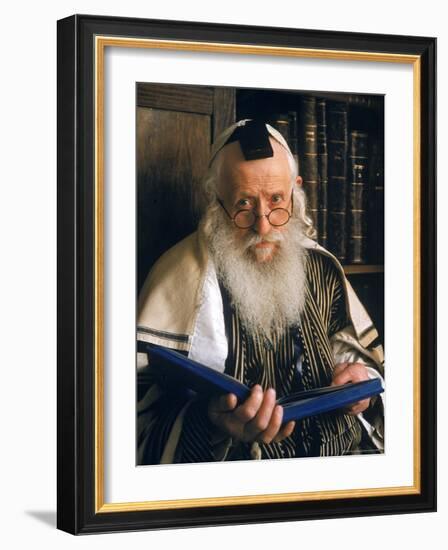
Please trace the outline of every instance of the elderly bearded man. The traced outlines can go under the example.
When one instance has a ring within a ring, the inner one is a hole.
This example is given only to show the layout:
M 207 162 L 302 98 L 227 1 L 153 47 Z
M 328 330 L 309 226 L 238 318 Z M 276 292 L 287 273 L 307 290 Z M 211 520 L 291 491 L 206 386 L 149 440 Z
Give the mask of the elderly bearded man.
M 383 405 L 379 397 L 360 401 L 347 409 L 282 424 L 283 409 L 275 400 L 300 390 L 359 381 L 383 374 L 381 346 L 374 347 L 377 334 L 369 318 L 347 281 L 337 260 L 310 238 L 315 233 L 305 211 L 305 197 L 291 151 L 282 136 L 270 126 L 258 121 L 241 121 L 224 131 L 214 144 L 205 185 L 209 205 L 197 231 L 176 245 L 161 257 L 148 275 L 139 300 L 138 339 L 181 351 L 193 359 L 236 378 L 251 387 L 250 396 L 241 404 L 233 394 L 206 399 L 192 396 L 183 388 L 169 386 L 153 379 L 144 354 L 139 354 L 138 363 L 148 385 L 138 404 L 138 464 L 145 464 L 338 455 L 382 450 Z

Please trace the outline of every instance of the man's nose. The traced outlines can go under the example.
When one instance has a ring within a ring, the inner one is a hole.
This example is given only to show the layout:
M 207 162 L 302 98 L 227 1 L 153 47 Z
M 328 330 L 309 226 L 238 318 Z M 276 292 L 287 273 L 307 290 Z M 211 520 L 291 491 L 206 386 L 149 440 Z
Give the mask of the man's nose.
M 264 215 L 258 214 L 259 217 L 257 217 L 254 227 L 255 231 L 261 236 L 267 235 L 271 230 L 271 226 L 266 215 Z

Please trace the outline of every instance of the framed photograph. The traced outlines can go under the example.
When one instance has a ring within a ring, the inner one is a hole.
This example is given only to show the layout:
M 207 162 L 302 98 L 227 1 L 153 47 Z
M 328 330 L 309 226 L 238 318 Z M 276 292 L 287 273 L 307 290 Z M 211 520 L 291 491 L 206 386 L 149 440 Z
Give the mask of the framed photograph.
M 436 332 L 435 155 L 436 39 L 429 38 L 75 15 L 58 22 L 58 528 L 74 534 L 435 511 L 436 507 Z

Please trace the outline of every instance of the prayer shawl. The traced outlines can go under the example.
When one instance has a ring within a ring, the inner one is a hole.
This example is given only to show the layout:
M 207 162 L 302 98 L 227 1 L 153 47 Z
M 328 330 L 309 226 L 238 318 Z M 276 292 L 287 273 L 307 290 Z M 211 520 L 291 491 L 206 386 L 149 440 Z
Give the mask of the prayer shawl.
M 156 263 L 147 278 L 139 297 L 137 339 L 185 352 L 191 358 L 219 371 L 224 371 L 229 348 L 225 327 L 223 300 L 215 269 L 203 237 L 199 231 L 192 234 L 167 251 Z M 361 362 L 366 364 L 370 377 L 383 376 L 383 358 L 382 347 L 376 344 L 378 335 L 370 319 L 346 278 L 341 265 L 331 254 L 309 238 L 305 243 L 310 259 L 307 263 L 307 295 L 303 315 L 301 336 L 309 369 L 306 387 L 318 387 L 330 384 L 333 365 L 342 362 Z M 200 460 L 182 450 L 182 443 L 196 439 L 195 447 L 199 449 L 205 444 L 200 440 L 210 436 L 213 440 L 203 401 L 186 397 L 186 392 L 168 396 L 151 377 L 145 354 L 138 354 L 139 386 L 145 389 L 138 402 L 138 464 Z M 341 414 L 323 414 L 319 429 L 321 435 L 317 455 L 342 454 L 342 442 L 349 432 L 353 435 L 362 423 L 376 448 L 381 450 L 383 446 L 382 397 L 377 399 L 374 413 L 352 417 Z M 340 280 L 344 295 L 346 326 L 330 335 L 325 321 L 332 306 L 325 297 L 332 294 L 325 291 L 334 283 L 329 276 L 330 272 Z M 224 460 L 233 442 L 229 439 L 212 441 L 211 454 L 203 460 Z M 261 458 L 260 447 L 254 443 L 251 453 L 252 458 Z

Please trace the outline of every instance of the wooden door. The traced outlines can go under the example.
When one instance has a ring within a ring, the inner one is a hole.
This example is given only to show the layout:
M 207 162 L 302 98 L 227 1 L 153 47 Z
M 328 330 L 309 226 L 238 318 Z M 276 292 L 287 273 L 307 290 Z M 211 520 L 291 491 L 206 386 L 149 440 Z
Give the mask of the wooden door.
M 137 224 L 138 290 L 140 289 L 149 270 L 160 255 L 177 242 L 195 230 L 204 206 L 200 190 L 201 180 L 205 173 L 211 145 L 215 138 L 222 130 L 235 121 L 235 92 L 233 88 L 218 88 L 199 86 L 139 83 L 137 87 L 137 111 L 136 115 L 137 139 Z

